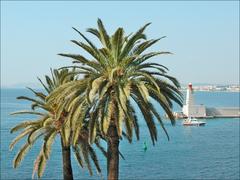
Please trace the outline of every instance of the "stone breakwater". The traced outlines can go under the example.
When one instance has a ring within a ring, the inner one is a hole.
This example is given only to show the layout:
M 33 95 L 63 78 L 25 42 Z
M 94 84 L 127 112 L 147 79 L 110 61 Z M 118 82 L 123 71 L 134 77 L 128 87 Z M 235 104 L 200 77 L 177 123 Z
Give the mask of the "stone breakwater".
M 207 107 L 206 110 L 206 116 L 214 117 L 218 118 L 216 117 L 224 117 L 228 118 L 235 117 L 240 117 L 240 108 L 238 107 L 218 107 L 220 108 Z

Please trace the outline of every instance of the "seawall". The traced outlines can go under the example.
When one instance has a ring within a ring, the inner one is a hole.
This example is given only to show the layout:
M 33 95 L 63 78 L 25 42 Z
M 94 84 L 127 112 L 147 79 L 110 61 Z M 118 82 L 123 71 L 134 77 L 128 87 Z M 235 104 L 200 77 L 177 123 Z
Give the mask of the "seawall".
M 219 117 L 240 117 L 240 108 L 238 107 L 234 108 L 236 107 L 222 107 L 216 108 L 210 107 L 206 107 L 206 116 Z

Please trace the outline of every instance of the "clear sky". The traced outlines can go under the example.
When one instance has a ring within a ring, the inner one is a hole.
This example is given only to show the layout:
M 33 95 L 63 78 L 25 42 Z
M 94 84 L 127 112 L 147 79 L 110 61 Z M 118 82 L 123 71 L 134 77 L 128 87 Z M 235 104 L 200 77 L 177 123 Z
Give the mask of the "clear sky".
M 42 77 L 49 72 L 50 67 L 56 68 L 65 65 L 70 65 L 72 61 L 55 55 L 62 52 L 77 53 L 82 53 L 82 51 L 69 42 L 72 39 L 81 39 L 70 27 L 75 27 L 83 32 L 89 27 L 96 27 L 96 22 L 98 17 L 102 19 L 107 29 L 112 33 L 118 27 L 123 27 L 127 33 L 134 32 L 140 27 L 148 22 L 153 22 L 146 32 L 149 38 L 156 38 L 167 35 L 168 36 L 153 47 L 152 50 L 172 51 L 174 55 L 162 56 L 153 60 L 169 67 L 171 75 L 175 76 L 183 83 L 193 82 L 191 83 L 235 84 L 239 84 L 239 1 L 228 1 L 178 2 L 150 1 L 115 2 L 111 1 L 71 2 L 64 1 L 42 2 L 13 2 L 1 1 L 1 86 L 9 86 L 24 83 L 32 83 L 37 82 L 36 76 Z

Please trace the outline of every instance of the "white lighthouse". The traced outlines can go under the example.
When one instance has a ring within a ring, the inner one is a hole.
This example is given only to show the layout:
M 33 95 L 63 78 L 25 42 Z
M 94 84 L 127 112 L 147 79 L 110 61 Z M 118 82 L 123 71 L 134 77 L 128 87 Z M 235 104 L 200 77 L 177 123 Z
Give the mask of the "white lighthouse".
M 186 104 L 184 105 L 182 110 L 184 115 L 188 117 L 205 117 L 206 115 L 206 109 L 204 105 L 195 105 L 194 99 L 193 92 L 192 84 L 190 83 L 189 82 L 187 91 L 186 96 Z
M 190 83 L 189 82 L 186 96 L 186 106 L 187 104 L 189 108 L 190 107 L 194 105 L 194 100 L 193 93 L 192 84 Z

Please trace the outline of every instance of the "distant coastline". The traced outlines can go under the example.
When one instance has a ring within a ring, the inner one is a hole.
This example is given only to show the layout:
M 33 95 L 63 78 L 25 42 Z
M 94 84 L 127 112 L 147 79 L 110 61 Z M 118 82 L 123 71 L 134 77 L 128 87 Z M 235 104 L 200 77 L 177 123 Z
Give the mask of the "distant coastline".
M 240 85 L 199 85 L 197 86 L 198 85 L 194 86 L 193 90 L 197 92 L 230 92 L 240 92 Z M 21 84 L 6 86 L 1 86 L 1 89 L 26 89 L 24 88 L 29 87 L 35 89 L 43 89 L 38 84 L 30 83 L 28 84 Z M 183 84 L 181 86 L 180 92 L 181 91 L 185 92 L 187 89 L 187 85 Z
M 211 92 L 240 92 L 240 85 L 201 85 L 199 86 L 194 86 L 193 90 L 196 91 Z M 181 89 L 181 91 L 185 91 L 187 90 L 187 86 L 182 86 Z
M 236 93 L 240 93 L 240 90 L 193 90 L 196 92 L 211 92 L 209 93 L 214 92 L 212 93 L 217 92 L 225 92 L 228 93 L 226 92 L 232 93 L 232 92 Z M 185 89 L 180 89 L 180 91 L 184 92 L 188 91 Z

